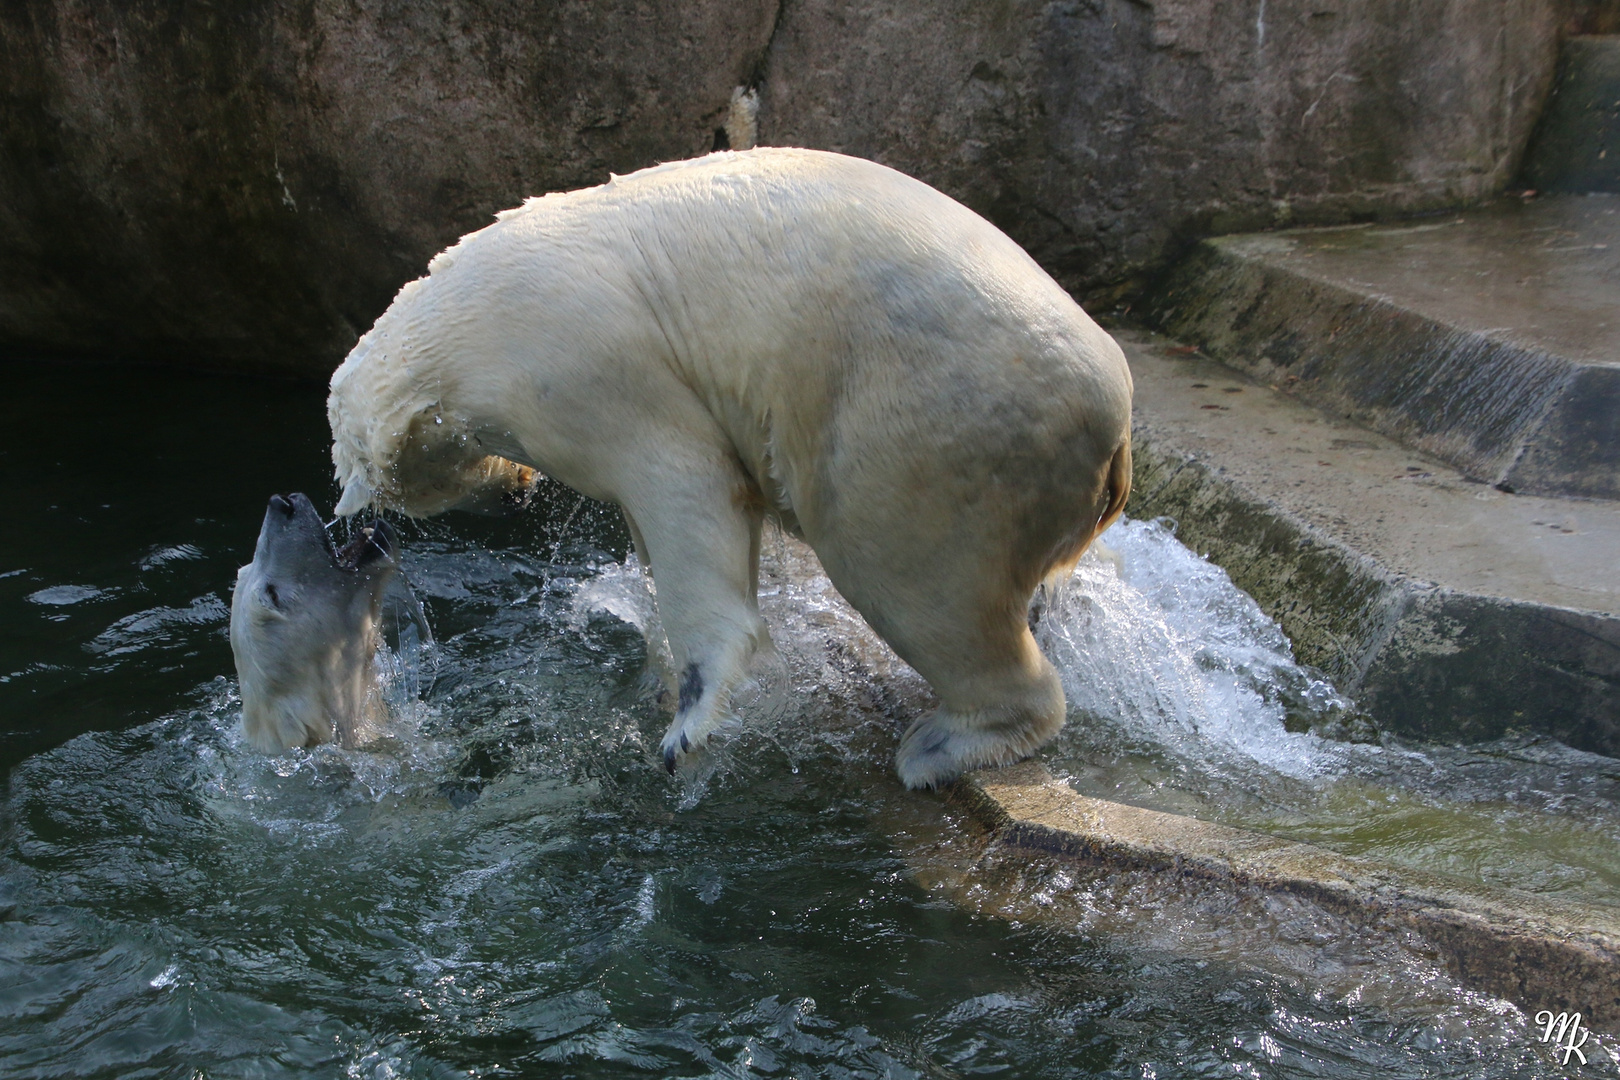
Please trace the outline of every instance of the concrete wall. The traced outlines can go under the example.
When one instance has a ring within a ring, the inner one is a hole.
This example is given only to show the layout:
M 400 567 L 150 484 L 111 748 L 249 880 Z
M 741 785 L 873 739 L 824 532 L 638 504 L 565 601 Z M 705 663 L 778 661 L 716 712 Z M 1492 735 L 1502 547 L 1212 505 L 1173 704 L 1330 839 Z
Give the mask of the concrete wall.
M 795 0 L 786 6 L 765 71 L 762 133 L 771 141 L 819 146 L 876 158 L 936 184 L 997 221 L 1068 285 L 1085 291 L 1134 285 L 1157 269 L 1177 242 L 1195 235 L 1420 210 L 1477 200 L 1500 189 L 1513 172 L 1553 73 L 1559 25 L 1558 5 L 1538 0 L 1101 0 L 1053 3 L 1036 0 Z
M 603 181 L 607 174 L 710 150 L 736 84 L 761 87 L 760 141 L 815 146 L 869 156 L 920 176 L 993 218 L 1066 283 L 1102 303 L 1131 294 L 1194 235 L 1274 224 L 1400 213 L 1482 199 L 1511 178 L 1554 69 L 1558 34 L 1571 16 L 1566 0 L 698 0 L 238 0 L 17 0 L 0 7 L 0 348 L 9 353 L 71 351 L 324 374 L 434 251 L 528 195 Z

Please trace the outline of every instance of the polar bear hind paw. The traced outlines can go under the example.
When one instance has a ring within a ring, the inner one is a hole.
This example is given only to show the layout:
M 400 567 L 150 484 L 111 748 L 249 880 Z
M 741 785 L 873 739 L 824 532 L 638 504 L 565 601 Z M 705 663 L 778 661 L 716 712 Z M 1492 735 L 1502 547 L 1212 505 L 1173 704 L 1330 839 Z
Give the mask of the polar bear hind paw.
M 912 724 L 902 738 L 896 754 L 896 770 L 907 789 L 937 788 L 974 769 L 1011 764 L 1029 757 L 1056 734 L 1063 722 L 1023 715 L 1020 722 L 997 722 L 986 714 L 963 715 L 941 708 Z

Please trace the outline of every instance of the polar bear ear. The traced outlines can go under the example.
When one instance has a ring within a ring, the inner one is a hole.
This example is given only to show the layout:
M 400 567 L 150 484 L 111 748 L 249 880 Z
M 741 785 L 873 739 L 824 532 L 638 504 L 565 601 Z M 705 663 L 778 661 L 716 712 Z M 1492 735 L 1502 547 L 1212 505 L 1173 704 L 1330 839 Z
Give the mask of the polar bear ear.
M 335 509 L 336 517 L 348 517 L 364 509 L 370 504 L 374 494 L 369 485 L 357 477 L 351 477 L 346 483 L 341 497 Z

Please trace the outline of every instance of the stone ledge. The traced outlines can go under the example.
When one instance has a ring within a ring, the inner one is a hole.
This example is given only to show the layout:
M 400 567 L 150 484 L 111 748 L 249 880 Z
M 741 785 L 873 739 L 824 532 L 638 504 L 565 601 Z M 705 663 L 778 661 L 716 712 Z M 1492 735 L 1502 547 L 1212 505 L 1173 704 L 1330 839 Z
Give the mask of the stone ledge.
M 1116 868 L 1144 869 L 1299 896 L 1354 921 L 1391 926 L 1415 932 L 1443 955 L 1452 973 L 1467 986 L 1511 1000 L 1532 1015 L 1541 1008 L 1582 1012 L 1590 1024 L 1620 1032 L 1620 911 L 1504 889 L 1475 885 L 1253 832 L 1080 795 L 1035 761 L 1005 768 L 982 770 L 960 780 L 947 791 L 1007 847 Z
M 1286 632 L 1300 661 L 1322 669 L 1389 730 L 1434 740 L 1485 741 L 1516 730 L 1544 733 L 1580 750 L 1620 757 L 1620 576 L 1612 555 L 1620 541 L 1620 504 L 1503 494 L 1387 438 L 1315 409 L 1161 337 L 1116 330 L 1136 378 L 1134 481 L 1127 512 L 1137 518 L 1173 517 L 1180 540 L 1223 568 Z
M 1620 325 L 1620 292 L 1612 283 L 1620 261 L 1620 197 L 1601 195 L 1507 202 L 1465 215 L 1396 226 L 1319 229 L 1225 237 L 1204 241 L 1174 270 L 1148 303 L 1148 316 L 1158 327 L 1228 365 L 1449 463 L 1474 478 L 1524 493 L 1620 500 L 1620 367 L 1614 364 L 1611 326 Z

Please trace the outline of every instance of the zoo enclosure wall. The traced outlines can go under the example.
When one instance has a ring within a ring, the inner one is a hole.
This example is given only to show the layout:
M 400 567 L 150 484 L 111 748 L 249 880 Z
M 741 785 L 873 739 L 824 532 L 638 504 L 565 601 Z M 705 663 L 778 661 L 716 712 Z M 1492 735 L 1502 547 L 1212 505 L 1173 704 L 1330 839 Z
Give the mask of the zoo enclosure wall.
M 710 150 L 738 85 L 759 90 L 759 141 L 868 156 L 922 178 L 991 218 L 1095 308 L 1129 300 L 1196 236 L 1278 225 L 1353 220 L 1443 209 L 1488 199 L 1511 180 L 1552 80 L 1562 34 L 1604 26 L 1618 5 L 1567 0 L 925 0 L 605 0 L 601 3 L 270 0 L 211 7 L 170 0 L 19 0 L 0 9 L 0 353 L 112 356 L 323 377 L 432 254 L 526 196 L 599 183 L 609 175 Z

